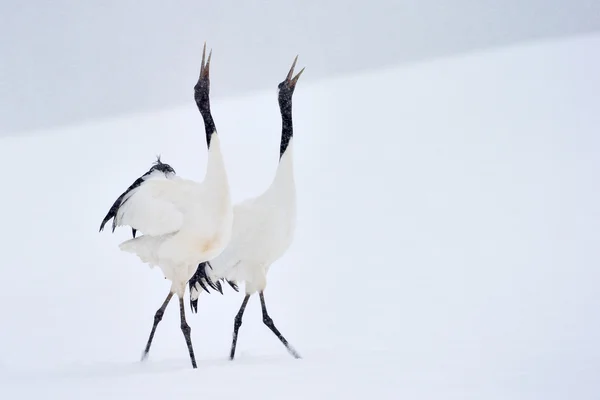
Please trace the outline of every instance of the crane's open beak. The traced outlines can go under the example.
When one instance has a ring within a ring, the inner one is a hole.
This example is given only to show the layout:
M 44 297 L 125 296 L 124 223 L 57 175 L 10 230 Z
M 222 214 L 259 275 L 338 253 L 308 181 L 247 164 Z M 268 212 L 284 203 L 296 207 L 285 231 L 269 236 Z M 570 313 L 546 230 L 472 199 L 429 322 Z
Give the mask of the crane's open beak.
M 296 75 L 292 78 L 293 73 L 295 68 L 298 57 L 298 54 L 295 58 L 290 70 L 289 71 L 286 80 L 287 83 L 290 88 L 294 88 L 299 78 L 303 72 L 305 68 L 301 68 L 303 69 Z
M 200 74 L 200 78 L 205 78 L 209 76 L 209 70 L 212 53 L 212 48 L 210 51 L 207 62 L 205 63 L 206 41 L 204 44 L 202 58 L 201 69 Z

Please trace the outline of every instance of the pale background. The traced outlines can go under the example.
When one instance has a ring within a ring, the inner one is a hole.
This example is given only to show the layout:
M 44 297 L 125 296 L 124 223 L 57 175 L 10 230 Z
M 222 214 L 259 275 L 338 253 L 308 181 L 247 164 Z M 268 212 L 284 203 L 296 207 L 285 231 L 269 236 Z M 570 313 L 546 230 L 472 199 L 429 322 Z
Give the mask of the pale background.
M 531 400 L 600 399 L 600 229 L 600 41 L 598 1 L 496 1 L 439 1 L 383 3 L 301 2 L 294 3 L 172 2 L 4 2 L 0 11 L 1 71 L 0 159 L 3 167 L 0 195 L 0 399 L 216 399 Z M 138 362 L 154 317 L 170 286 L 158 268 L 151 269 L 117 247 L 130 236 L 130 229 L 98 232 L 100 222 L 117 196 L 146 171 L 159 153 L 183 177 L 201 181 L 206 167 L 206 145 L 202 119 L 191 97 L 204 39 L 214 48 L 211 87 L 213 115 L 219 131 L 234 202 L 261 193 L 272 180 L 278 163 L 281 122 L 275 90 L 299 52 L 299 67 L 307 66 L 294 94 L 294 163 L 298 200 L 296 239 L 286 254 L 271 267 L 265 294 L 272 319 L 304 358 L 293 359 L 262 323 L 258 298 L 251 298 L 241 329 L 235 363 L 227 360 L 234 318 L 244 296 L 226 286 L 223 294 L 202 295 L 197 316 L 187 311 L 199 369 L 191 370 L 175 304 L 168 306 L 146 364 Z
M 158 1 L 108 0 L 104 1 L 40 0 L 25 2 L 0 1 L 0 135 L 21 134 L 30 130 L 80 122 L 88 119 L 175 106 L 190 101 L 202 43 L 205 39 L 219 56 L 214 59 L 216 76 L 223 78 L 213 94 L 217 98 L 275 86 L 282 67 L 298 53 L 308 69 L 303 79 L 312 81 L 348 73 L 536 39 L 561 37 L 600 30 L 600 2 L 596 0 L 381 0 L 358 2 L 334 0 L 278 1 Z

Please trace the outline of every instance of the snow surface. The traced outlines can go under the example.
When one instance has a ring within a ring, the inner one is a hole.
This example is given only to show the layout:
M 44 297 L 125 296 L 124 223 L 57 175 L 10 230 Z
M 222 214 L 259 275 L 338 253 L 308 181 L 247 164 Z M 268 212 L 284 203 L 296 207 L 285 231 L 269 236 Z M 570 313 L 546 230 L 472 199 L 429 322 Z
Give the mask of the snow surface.
M 101 219 L 119 193 L 150 166 L 157 152 L 184 177 L 202 179 L 207 154 L 202 123 L 191 96 L 187 107 L 0 140 L 0 158 L 5 166 L 0 204 L 3 211 L 0 332 L 0 399 L 121 399 L 210 398 L 312 399 L 356 398 L 401 399 L 596 399 L 600 397 L 600 269 L 599 225 L 600 221 L 600 96 L 600 34 L 573 39 L 526 45 L 362 74 L 313 84 L 299 82 L 294 99 L 296 172 L 299 204 L 297 237 L 291 249 L 270 271 L 266 297 L 273 320 L 304 358 L 295 361 L 262 323 L 258 298 L 251 298 L 240 333 L 236 362 L 227 361 L 234 316 L 244 296 L 225 286 L 225 295 L 201 295 L 198 316 L 188 313 L 199 369 L 191 369 L 175 306 L 171 303 L 157 332 L 148 362 L 138 363 L 154 314 L 168 292 L 169 282 L 116 246 L 130 234 L 129 230 L 97 233 Z M 280 125 L 275 88 L 286 72 L 284 65 L 281 77 L 273 77 L 273 90 L 215 103 L 213 109 L 236 201 L 263 191 L 273 177 L 278 157 Z M 213 70 L 212 90 L 226 77 Z

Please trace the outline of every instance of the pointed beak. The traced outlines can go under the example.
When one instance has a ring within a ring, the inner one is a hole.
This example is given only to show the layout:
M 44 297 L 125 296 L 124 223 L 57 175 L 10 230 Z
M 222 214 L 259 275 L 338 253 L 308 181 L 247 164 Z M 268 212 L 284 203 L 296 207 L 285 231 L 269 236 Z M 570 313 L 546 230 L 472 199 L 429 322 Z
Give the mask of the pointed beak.
M 208 77 L 209 75 L 209 70 L 212 53 L 212 49 L 211 49 L 207 60 L 205 64 L 205 62 L 206 56 L 205 58 L 206 48 L 206 41 L 204 44 L 202 58 L 201 66 L 200 77 Z
M 303 72 L 305 68 L 301 68 L 303 69 L 296 75 L 292 78 L 293 73 L 297 62 L 298 56 L 299 55 L 297 55 L 294 60 L 292 65 L 287 75 L 286 80 L 288 84 L 291 88 L 294 88 L 299 78 Z

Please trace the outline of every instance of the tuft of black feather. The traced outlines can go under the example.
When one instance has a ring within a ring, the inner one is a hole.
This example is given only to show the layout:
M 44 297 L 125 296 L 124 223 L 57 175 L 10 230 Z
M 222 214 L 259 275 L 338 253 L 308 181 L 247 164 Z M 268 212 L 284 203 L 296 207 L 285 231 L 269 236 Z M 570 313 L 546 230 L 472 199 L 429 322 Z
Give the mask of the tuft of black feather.
M 175 170 L 168 164 L 162 162 L 161 160 L 161 156 L 157 154 L 157 159 L 153 164 L 149 171 L 144 174 L 144 176 L 145 176 L 157 170 L 162 172 L 166 174 L 171 173 L 175 174 Z

